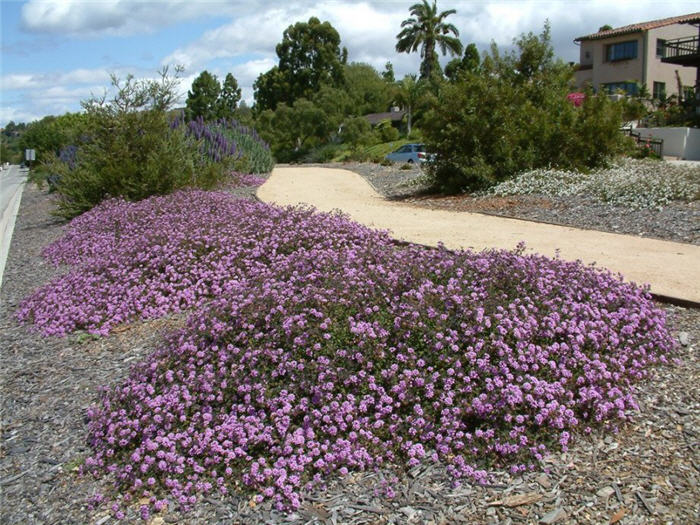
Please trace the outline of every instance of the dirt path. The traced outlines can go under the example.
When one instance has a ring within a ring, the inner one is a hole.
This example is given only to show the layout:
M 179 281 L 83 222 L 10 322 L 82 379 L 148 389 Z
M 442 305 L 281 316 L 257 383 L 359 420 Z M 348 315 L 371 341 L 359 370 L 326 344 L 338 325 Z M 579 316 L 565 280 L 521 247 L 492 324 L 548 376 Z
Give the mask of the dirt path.
M 544 224 L 472 213 L 422 209 L 384 200 L 361 176 L 346 170 L 314 167 L 285 167 L 275 169 L 266 183 L 258 189 L 257 195 L 263 201 L 282 205 L 309 204 L 322 211 L 341 210 L 358 222 L 374 228 L 389 230 L 394 238 L 433 246 L 440 242 L 450 249 L 473 249 L 477 251 L 490 248 L 513 249 L 521 240 L 526 242 L 527 250 L 554 257 L 557 251 L 563 259 L 572 260 L 578 259 L 622 273 L 625 279 L 639 283 L 649 283 L 653 293 L 700 303 L 700 246 Z

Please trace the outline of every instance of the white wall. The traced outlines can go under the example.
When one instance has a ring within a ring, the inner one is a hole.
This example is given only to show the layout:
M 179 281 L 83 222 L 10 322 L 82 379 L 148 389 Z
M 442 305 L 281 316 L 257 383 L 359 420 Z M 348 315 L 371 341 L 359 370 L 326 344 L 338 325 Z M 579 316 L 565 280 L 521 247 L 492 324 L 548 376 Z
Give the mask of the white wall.
M 652 137 L 658 139 L 663 139 L 663 152 L 664 156 L 672 156 L 687 160 L 700 160 L 700 129 L 695 128 L 677 127 L 645 128 L 637 127 L 634 132 L 639 133 L 641 137 L 646 138 Z

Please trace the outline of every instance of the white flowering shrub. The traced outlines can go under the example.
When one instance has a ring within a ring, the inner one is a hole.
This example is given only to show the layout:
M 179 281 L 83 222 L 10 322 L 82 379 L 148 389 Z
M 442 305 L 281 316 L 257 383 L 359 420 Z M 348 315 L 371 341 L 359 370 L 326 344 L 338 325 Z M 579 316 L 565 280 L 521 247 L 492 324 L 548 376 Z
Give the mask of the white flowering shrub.
M 692 201 L 700 199 L 700 166 L 680 165 L 649 160 L 626 159 L 608 168 L 600 168 L 587 173 L 550 169 L 540 169 L 524 172 L 513 178 L 491 188 L 484 194 L 498 196 L 536 194 L 552 197 L 578 195 L 592 197 L 596 201 L 635 208 L 654 208 L 663 207 L 673 201 Z

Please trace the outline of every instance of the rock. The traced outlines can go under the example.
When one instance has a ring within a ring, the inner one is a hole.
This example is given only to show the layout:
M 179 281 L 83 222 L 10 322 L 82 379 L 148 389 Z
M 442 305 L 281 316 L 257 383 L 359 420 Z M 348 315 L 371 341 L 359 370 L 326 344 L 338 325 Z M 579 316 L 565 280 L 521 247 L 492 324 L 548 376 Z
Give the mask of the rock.
M 597 496 L 607 502 L 607 501 L 615 492 L 614 488 L 611 486 L 605 486 L 597 491 Z
M 689 344 L 689 333 L 687 332 L 680 332 L 678 335 L 678 339 L 679 343 L 683 346 L 688 346 Z
M 557 507 L 540 518 L 539 523 L 547 525 L 561 521 L 566 519 L 567 515 L 563 508 Z

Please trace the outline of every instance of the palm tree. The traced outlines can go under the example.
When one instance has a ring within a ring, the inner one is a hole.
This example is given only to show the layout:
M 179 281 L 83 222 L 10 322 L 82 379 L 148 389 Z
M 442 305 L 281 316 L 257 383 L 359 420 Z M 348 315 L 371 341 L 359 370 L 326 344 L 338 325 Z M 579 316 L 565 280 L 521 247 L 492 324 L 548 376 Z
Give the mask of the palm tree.
M 424 102 L 426 90 L 426 82 L 423 80 L 417 80 L 415 75 L 406 75 L 402 81 L 396 83 L 393 95 L 396 103 L 406 112 L 407 120 L 407 133 L 411 135 L 413 115 L 416 109 Z
M 420 75 L 422 79 L 429 79 L 435 70 L 440 69 L 436 49 L 438 45 L 443 55 L 449 52 L 453 55 L 460 55 L 462 51 L 462 44 L 458 38 L 459 32 L 454 25 L 444 21 L 447 16 L 457 12 L 453 9 L 447 10 L 438 14 L 435 0 L 431 6 L 427 0 L 422 0 L 422 3 L 414 4 L 410 9 L 411 17 L 401 23 L 402 30 L 397 36 L 398 41 L 396 45 L 396 51 L 409 53 L 417 51 L 420 46 L 421 61 Z

